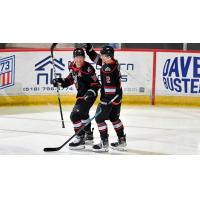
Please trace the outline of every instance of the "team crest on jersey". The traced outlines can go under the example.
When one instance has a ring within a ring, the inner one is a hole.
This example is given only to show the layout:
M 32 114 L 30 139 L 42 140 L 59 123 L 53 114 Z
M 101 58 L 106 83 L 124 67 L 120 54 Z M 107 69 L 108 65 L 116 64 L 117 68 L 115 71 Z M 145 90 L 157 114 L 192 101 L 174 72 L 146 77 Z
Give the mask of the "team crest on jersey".
M 0 89 L 1 89 L 12 86 L 14 85 L 15 73 L 15 57 L 14 55 L 12 56 L 7 57 L 3 58 L 0 58 Z

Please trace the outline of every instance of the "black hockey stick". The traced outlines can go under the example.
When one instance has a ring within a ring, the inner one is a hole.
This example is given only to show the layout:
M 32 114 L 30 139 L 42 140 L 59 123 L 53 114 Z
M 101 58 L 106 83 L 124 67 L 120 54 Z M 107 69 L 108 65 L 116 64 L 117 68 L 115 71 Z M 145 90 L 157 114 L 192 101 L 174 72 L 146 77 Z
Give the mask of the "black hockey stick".
M 100 115 L 102 111 L 100 107 L 99 111 L 95 114 L 96 115 L 92 117 L 79 131 L 73 135 L 64 143 L 59 147 L 45 148 L 44 149 L 45 152 L 59 151 L 61 149 L 79 133 L 94 119 L 99 115 Z M 107 105 L 111 104 L 114 100 L 118 98 L 119 95 L 116 95 Z
M 96 115 L 92 117 L 79 131 L 73 135 L 64 143 L 59 147 L 48 148 L 44 148 L 44 151 L 47 152 L 58 151 L 64 147 L 70 140 L 71 142 L 71 138 L 72 139 L 86 127 L 90 122 L 94 119 L 101 113 L 101 109 L 95 114 Z
M 60 95 L 59 91 L 59 87 L 57 84 L 57 95 L 58 99 L 59 107 L 61 118 L 62 124 L 62 128 L 65 128 L 65 126 L 64 122 L 62 109 Z M 57 77 L 55 66 L 54 54 L 54 50 L 56 47 L 58 43 L 53 43 L 50 50 L 51 50 L 51 54 L 53 67 L 54 74 L 54 78 L 58 78 Z

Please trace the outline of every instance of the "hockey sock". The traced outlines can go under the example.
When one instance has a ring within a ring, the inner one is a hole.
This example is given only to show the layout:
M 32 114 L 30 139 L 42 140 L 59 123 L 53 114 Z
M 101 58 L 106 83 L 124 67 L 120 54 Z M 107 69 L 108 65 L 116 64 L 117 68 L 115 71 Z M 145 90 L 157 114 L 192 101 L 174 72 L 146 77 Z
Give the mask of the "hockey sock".
M 101 139 L 107 139 L 108 137 L 108 133 L 107 124 L 105 122 L 97 124 L 100 134 Z
M 84 129 L 86 132 L 90 132 L 91 130 L 91 124 L 90 122 Z M 85 119 L 82 119 L 81 121 L 83 126 L 84 125 L 87 123 L 88 123 L 88 121 L 91 119 L 89 118 Z
M 84 131 L 82 131 L 79 133 L 78 132 L 82 127 L 83 125 L 81 121 L 75 121 L 77 122 L 73 122 L 74 129 L 75 133 L 78 133 L 77 135 L 82 136 L 84 136 Z
M 114 128 L 117 134 L 117 135 L 119 138 L 124 137 L 124 127 L 120 119 L 119 119 L 116 121 L 112 122 Z

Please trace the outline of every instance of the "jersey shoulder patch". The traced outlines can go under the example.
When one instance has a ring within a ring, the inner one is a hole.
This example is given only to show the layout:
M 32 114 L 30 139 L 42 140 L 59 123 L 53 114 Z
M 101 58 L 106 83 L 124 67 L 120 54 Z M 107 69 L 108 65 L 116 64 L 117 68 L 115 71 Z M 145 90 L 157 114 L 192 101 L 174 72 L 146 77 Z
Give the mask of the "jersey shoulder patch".
M 83 73 L 90 74 L 94 73 L 95 71 L 93 67 L 90 63 L 86 62 L 84 66 L 83 66 L 81 70 Z
M 104 71 L 109 72 L 111 71 L 111 68 L 109 66 L 105 66 L 107 67 L 104 69 Z
M 92 70 L 93 69 L 89 66 L 87 69 L 87 71 L 89 74 Z

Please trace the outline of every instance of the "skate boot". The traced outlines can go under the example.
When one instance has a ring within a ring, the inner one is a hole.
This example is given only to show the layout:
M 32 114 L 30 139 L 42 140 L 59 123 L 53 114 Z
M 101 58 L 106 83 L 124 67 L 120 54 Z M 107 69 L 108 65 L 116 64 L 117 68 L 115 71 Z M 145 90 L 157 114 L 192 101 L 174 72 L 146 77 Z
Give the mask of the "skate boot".
M 126 141 L 126 136 L 118 138 L 118 141 L 110 144 L 110 147 L 115 150 L 122 151 L 126 151 L 127 150 L 126 147 L 127 146 Z
M 72 141 L 69 145 L 69 149 L 72 150 L 80 150 L 85 148 L 85 141 L 84 136 L 82 136 L 76 135 L 73 141 L 73 143 Z
M 94 128 L 93 127 L 92 131 L 85 131 L 85 144 L 88 145 L 92 145 L 93 143 L 93 132 Z
M 93 145 L 92 150 L 95 152 L 108 152 L 109 150 L 109 144 L 108 139 L 103 139 L 102 141 L 102 138 L 99 144 L 97 144 Z

